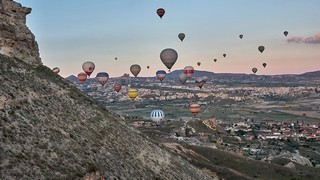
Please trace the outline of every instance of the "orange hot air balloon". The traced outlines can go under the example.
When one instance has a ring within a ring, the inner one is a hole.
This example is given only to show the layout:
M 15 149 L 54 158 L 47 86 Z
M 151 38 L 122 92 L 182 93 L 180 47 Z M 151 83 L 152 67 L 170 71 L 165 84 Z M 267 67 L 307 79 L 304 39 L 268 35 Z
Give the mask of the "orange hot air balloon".
M 189 108 L 189 110 L 195 117 L 200 111 L 200 105 L 198 104 L 191 104 Z
M 122 86 L 121 85 L 121 84 L 117 82 L 115 83 L 114 83 L 113 87 L 116 92 L 119 92 L 120 91 Z
M 138 91 L 135 89 L 131 89 L 128 91 L 128 95 L 131 100 L 135 100 L 135 99 L 138 95 Z
M 192 76 L 194 72 L 194 68 L 191 66 L 186 66 L 184 69 L 184 74 L 189 78 Z
M 159 17 L 162 19 L 163 15 L 165 14 L 165 10 L 162 8 L 158 8 L 160 9 L 156 9 L 158 10 L 156 11 Z
M 87 79 L 87 74 L 82 72 L 78 74 L 77 77 L 80 83 L 84 83 Z

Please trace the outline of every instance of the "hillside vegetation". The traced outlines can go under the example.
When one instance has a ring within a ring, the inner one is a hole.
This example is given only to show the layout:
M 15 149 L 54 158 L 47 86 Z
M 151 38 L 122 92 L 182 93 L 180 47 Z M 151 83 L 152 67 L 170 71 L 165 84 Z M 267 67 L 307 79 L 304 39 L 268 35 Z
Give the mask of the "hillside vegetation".
M 74 86 L 59 76 L 55 74 L 47 67 L 40 65 L 35 68 L 18 59 L 9 58 L 0 54 L 0 95 L 1 143 L 0 152 L 1 156 L 0 179 L 80 179 L 88 173 L 99 171 L 106 179 L 111 177 L 135 179 L 210 179 L 210 177 L 181 158 L 172 154 L 161 144 L 151 140 L 125 123 L 122 118 L 107 110 L 88 96 L 82 93 Z

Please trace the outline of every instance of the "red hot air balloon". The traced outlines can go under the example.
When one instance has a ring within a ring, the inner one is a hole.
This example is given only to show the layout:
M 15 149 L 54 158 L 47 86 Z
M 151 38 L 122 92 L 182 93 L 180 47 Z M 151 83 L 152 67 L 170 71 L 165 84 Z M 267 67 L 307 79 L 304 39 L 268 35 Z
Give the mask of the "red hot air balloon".
M 84 83 L 87 79 L 87 74 L 82 72 L 78 74 L 77 77 L 80 83 Z
M 189 78 L 192 76 L 194 72 L 194 68 L 191 66 L 186 66 L 184 69 L 184 74 Z
M 114 83 L 113 87 L 116 92 L 119 92 L 120 91 L 122 86 L 121 85 L 121 84 L 117 82 L 115 83 Z
M 162 8 L 158 8 L 160 9 L 156 9 L 158 10 L 156 11 L 159 17 L 162 18 L 165 13 L 165 10 Z
M 200 105 L 198 104 L 191 104 L 189 108 L 189 110 L 194 116 L 195 117 L 200 111 Z

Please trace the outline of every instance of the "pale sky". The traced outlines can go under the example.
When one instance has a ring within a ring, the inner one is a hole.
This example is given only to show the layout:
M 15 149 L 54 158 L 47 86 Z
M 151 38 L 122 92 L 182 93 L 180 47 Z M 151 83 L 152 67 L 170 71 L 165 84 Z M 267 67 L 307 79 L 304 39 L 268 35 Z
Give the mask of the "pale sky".
M 160 59 L 160 52 L 166 48 L 173 48 L 178 52 L 179 58 L 171 70 L 182 69 L 186 66 L 191 65 L 197 70 L 204 70 L 219 73 L 251 73 L 253 66 L 258 68 L 257 74 L 294 74 L 320 70 L 320 0 L 269 0 L 265 1 L 251 0 L 89 0 L 15 0 L 25 6 L 32 8 L 32 13 L 27 16 L 27 25 L 35 35 L 40 48 L 40 55 L 44 64 L 50 68 L 59 67 L 61 76 L 77 75 L 82 69 L 82 62 L 90 61 L 95 62 L 96 68 L 92 75 L 93 78 L 99 72 L 106 72 L 112 77 L 117 77 L 130 72 L 129 68 L 133 64 L 138 64 L 143 68 L 138 76 L 154 76 L 157 70 L 166 70 Z M 156 13 L 157 8 L 163 8 L 167 11 L 161 20 Z M 178 38 L 178 33 L 184 32 L 186 36 L 182 43 Z M 265 50 L 262 54 L 257 50 L 260 45 L 265 46 Z M 288 37 L 284 36 L 283 31 L 289 31 Z M 267 63 L 267 68 L 262 67 L 263 62 Z M 198 61 L 202 63 L 200 67 L 196 66 Z M 221 55 L 227 53 L 226 59 Z M 243 39 L 238 38 L 243 33 Z M 212 60 L 219 59 L 216 63 Z M 150 65 L 150 69 L 145 68 Z

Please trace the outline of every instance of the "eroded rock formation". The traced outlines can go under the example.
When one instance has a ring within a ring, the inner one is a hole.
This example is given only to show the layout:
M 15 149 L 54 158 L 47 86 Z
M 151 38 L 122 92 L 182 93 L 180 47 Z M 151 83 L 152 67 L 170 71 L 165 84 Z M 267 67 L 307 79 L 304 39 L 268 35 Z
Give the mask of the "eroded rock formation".
M 26 16 L 31 12 L 31 8 L 24 7 L 20 4 L 11 0 L 0 0 L 0 53 L 7 55 L 11 57 L 16 57 L 25 61 L 31 64 L 36 65 L 42 64 L 40 56 L 37 42 L 35 41 L 35 37 L 29 29 L 26 24 Z

